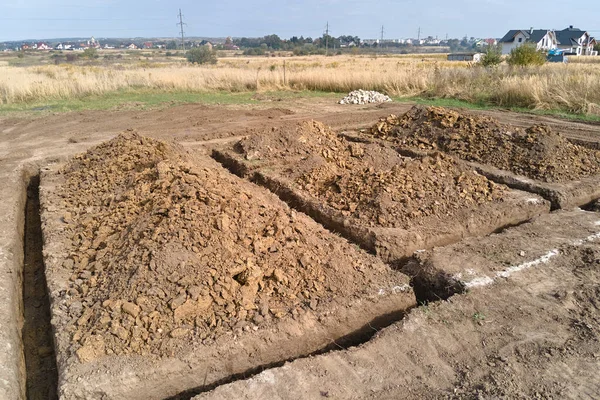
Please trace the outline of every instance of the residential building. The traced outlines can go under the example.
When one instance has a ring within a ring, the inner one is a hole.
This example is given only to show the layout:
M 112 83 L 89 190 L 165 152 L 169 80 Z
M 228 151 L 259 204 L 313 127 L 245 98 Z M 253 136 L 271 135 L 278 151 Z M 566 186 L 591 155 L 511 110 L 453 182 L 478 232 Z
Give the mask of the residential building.
M 535 44 L 538 50 L 548 50 L 557 48 L 557 40 L 556 33 L 551 30 L 535 30 L 532 28 L 528 30 L 510 30 L 499 42 L 502 46 L 502 54 L 509 54 L 514 49 L 526 43 L 531 43 Z
M 594 46 L 596 42 L 594 38 L 590 36 L 588 32 L 575 28 L 572 25 L 567 28 L 560 31 L 556 31 L 556 35 L 558 43 L 557 47 L 565 52 L 565 53 L 575 55 L 598 55 L 594 50 Z

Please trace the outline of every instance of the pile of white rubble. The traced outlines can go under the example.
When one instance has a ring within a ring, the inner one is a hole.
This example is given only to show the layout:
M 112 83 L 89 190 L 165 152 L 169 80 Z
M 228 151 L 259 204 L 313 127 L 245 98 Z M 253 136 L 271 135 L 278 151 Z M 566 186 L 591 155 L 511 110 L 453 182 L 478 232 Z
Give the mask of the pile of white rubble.
M 388 96 L 383 94 L 376 91 L 367 91 L 362 89 L 350 92 L 346 97 L 340 100 L 339 104 L 362 104 L 377 103 L 390 102 L 393 100 Z

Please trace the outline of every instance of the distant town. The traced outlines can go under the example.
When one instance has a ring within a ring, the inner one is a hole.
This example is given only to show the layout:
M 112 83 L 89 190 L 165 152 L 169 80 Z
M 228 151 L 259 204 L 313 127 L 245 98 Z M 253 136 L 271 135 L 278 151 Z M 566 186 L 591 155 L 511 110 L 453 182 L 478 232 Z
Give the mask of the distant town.
M 428 52 L 444 52 L 458 50 L 474 49 L 497 44 L 497 39 L 491 38 L 485 38 L 465 37 L 461 39 L 441 39 L 431 36 L 420 38 L 390 39 L 361 39 L 357 36 L 321 37 L 314 39 L 310 37 L 295 36 L 285 40 L 276 35 L 269 35 L 261 38 L 186 38 L 183 43 L 186 48 L 208 45 L 217 50 L 262 49 L 280 51 L 289 51 L 327 47 L 332 50 L 351 49 L 356 48 L 375 49 L 384 47 L 393 52 L 407 51 L 415 47 L 429 48 Z M 0 43 L 0 50 L 5 52 L 31 50 L 83 51 L 88 48 L 105 49 L 155 49 L 176 50 L 182 48 L 181 39 L 134 38 L 129 39 L 117 38 L 102 38 L 98 39 L 92 38 L 79 38 L 9 41 Z
M 446 53 L 467 52 L 474 53 L 483 52 L 491 46 L 499 46 L 503 54 L 508 54 L 512 49 L 527 43 L 533 43 L 538 50 L 559 52 L 570 55 L 584 55 L 593 56 L 598 55 L 598 43 L 587 31 L 570 26 L 560 30 L 538 29 L 508 29 L 506 34 L 501 38 L 482 38 L 470 37 L 443 39 L 433 36 L 399 39 L 387 39 L 382 37 L 378 39 L 362 39 L 356 36 L 346 35 L 335 37 L 326 34 L 317 38 L 294 36 L 288 39 L 283 39 L 274 34 L 255 38 L 194 38 L 139 38 L 125 39 L 105 38 L 97 39 L 93 37 L 84 39 L 78 38 L 38 40 L 9 41 L 0 43 L 0 51 L 6 52 L 25 51 L 84 51 L 88 49 L 123 49 L 128 50 L 151 49 L 182 50 L 202 46 L 207 46 L 214 50 L 242 51 L 247 55 L 262 55 L 277 52 L 291 52 L 295 55 L 324 54 L 329 55 L 363 51 L 365 52 L 384 49 L 386 53 Z

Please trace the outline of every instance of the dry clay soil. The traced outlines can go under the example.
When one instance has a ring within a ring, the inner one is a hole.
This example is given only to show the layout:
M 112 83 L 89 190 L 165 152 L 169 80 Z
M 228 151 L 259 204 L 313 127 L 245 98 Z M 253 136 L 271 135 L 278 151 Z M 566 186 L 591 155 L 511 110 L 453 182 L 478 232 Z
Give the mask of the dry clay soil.
M 236 107 L 189 105 L 149 111 L 91 111 L 30 117 L 12 116 L 0 117 L 0 184 L 3 188 L 3 207 L 0 207 L 0 220 L 13 223 L 23 211 L 13 206 L 22 195 L 21 171 L 24 166 L 34 170 L 52 161 L 61 160 L 83 151 L 127 129 L 135 129 L 147 136 L 163 139 L 173 139 L 201 153 L 209 154 L 211 144 L 237 139 L 241 136 L 274 127 L 291 126 L 308 119 L 319 120 L 337 130 L 368 128 L 380 118 L 392 114 L 403 114 L 411 105 L 388 104 L 381 106 L 343 106 L 324 101 L 298 101 L 292 102 L 266 103 L 251 107 Z M 531 382 L 531 375 L 543 375 L 549 368 L 574 372 L 582 370 L 582 363 L 575 357 L 560 357 L 553 354 L 571 354 L 573 349 L 561 341 L 551 349 L 539 347 L 539 324 L 554 324 L 545 314 L 559 314 L 565 305 L 560 302 L 547 302 L 543 314 L 528 314 L 524 325 L 522 317 L 506 328 L 526 333 L 531 329 L 531 339 L 524 342 L 522 336 L 507 336 L 504 348 L 524 348 L 520 353 L 522 359 L 531 361 L 527 367 L 500 379 L 496 378 L 504 370 L 502 357 L 477 364 L 477 376 L 484 376 L 490 379 L 475 380 L 462 368 L 465 378 L 455 383 L 456 392 L 475 398 L 482 393 L 477 389 L 483 385 L 492 394 L 509 396 L 515 392 L 503 392 L 499 389 L 507 384 L 514 386 L 525 385 Z M 560 269 L 561 279 L 545 279 L 548 293 L 554 288 L 560 298 L 565 280 L 577 278 L 578 264 L 596 270 L 585 275 L 584 283 L 592 285 L 586 300 L 585 333 L 577 338 L 584 342 L 578 344 L 594 349 L 591 358 L 599 358 L 597 325 L 600 317 L 598 285 L 598 244 L 590 243 L 585 251 L 565 258 L 565 267 Z M 503 122 L 525 127 L 538 123 L 545 123 L 570 138 L 600 143 L 600 128 L 596 125 L 570 122 L 544 117 L 518 114 L 501 111 L 480 112 Z M 564 380 L 560 383 L 570 398 L 593 398 L 589 388 L 599 386 L 593 379 L 583 383 Z M 420 358 L 412 360 L 419 368 L 420 374 L 413 373 L 415 380 L 435 380 L 435 370 L 428 370 L 429 360 L 436 356 L 425 351 L 416 351 Z M 18 327 L 11 315 L 10 304 L 4 304 L 0 314 L 1 338 L 9 337 Z M 496 314 L 505 319 L 510 319 L 510 315 L 503 315 L 503 310 L 521 309 L 519 296 L 505 296 L 500 293 L 491 300 L 502 303 Z M 482 341 L 481 333 L 474 330 L 452 332 L 451 342 L 466 348 L 470 342 Z M 548 397 L 557 392 L 551 389 L 556 382 L 540 381 L 539 390 L 527 393 L 533 396 Z M 6 376 L 0 376 L 0 398 L 14 398 L 15 393 Z M 3 224 L 0 228 L 0 241 L 3 246 L 14 242 L 15 231 Z M 429 327 L 436 330 L 436 324 L 452 328 L 459 313 L 462 318 L 464 312 L 444 313 L 444 319 Z M 4 299 L 10 292 L 5 285 L 0 285 L 0 295 Z M 14 271 L 3 271 L 2 281 L 7 280 Z M 534 234 L 523 235 L 524 248 Z M 452 362 L 463 367 L 459 353 Z M 512 293 L 511 281 L 501 290 Z M 14 349 L 2 355 L 9 361 Z M 426 345 L 415 341 L 414 346 L 426 349 Z M 487 317 L 480 315 L 471 315 L 475 320 Z M 394 365 L 390 363 L 388 371 L 393 375 Z M 319 378 L 327 383 L 327 372 Z M 326 390 L 319 394 L 325 397 L 331 396 Z M 2 252 L 0 262 L 9 258 Z M 543 274 L 538 274 L 535 279 L 544 279 Z M 453 308 L 451 303 L 445 303 L 445 307 Z

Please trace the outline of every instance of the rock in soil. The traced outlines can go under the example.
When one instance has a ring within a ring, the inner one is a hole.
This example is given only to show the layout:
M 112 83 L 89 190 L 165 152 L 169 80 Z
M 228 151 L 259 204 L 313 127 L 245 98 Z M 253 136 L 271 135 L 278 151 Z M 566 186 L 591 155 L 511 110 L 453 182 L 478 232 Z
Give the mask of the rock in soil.
M 440 107 L 415 106 L 401 117 L 393 115 L 381 119 L 370 131 L 372 135 L 401 145 L 424 150 L 440 150 L 457 156 L 465 160 L 486 164 L 521 175 L 546 182 L 564 182 L 600 173 L 600 151 L 590 149 L 570 142 L 563 136 L 544 125 L 535 125 L 525 129 L 503 124 L 492 118 L 465 114 Z
M 71 337 L 71 349 L 84 362 L 107 355 L 140 354 L 171 355 L 180 348 L 174 340 L 210 342 L 227 333 L 266 326 L 278 319 L 298 315 L 314 305 L 322 306 L 338 296 L 360 297 L 377 290 L 382 285 L 406 283 L 406 278 L 343 240 L 328 233 L 306 217 L 291 210 L 274 197 L 212 164 L 208 167 L 178 146 L 143 137 L 134 132 L 127 132 L 74 158 L 60 171 L 61 181 L 51 198 L 61 212 L 64 229 L 66 258 L 62 268 L 70 273 L 68 289 L 60 299 L 55 316 Z

